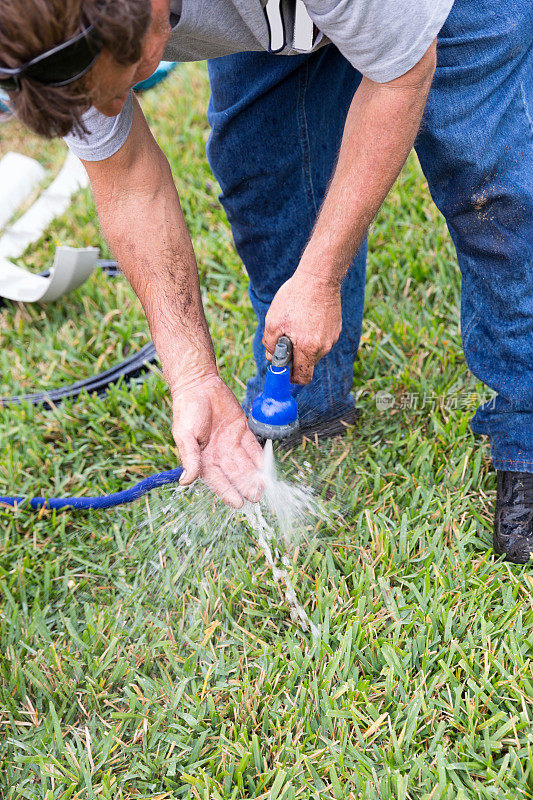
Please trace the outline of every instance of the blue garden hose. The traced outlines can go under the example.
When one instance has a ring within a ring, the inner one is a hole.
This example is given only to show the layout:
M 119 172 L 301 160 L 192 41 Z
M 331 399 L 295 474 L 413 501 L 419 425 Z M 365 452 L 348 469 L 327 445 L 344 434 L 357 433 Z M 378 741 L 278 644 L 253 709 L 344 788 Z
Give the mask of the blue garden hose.
M 28 505 L 35 510 L 45 507 L 53 509 L 73 508 L 78 509 L 105 509 L 132 502 L 136 500 L 153 489 L 159 487 L 177 482 L 183 473 L 183 466 L 177 468 L 152 475 L 146 478 L 129 488 L 112 494 L 89 497 L 76 497 L 50 498 L 38 497 L 30 499 L 23 496 L 0 496 L 0 505 L 4 504 L 9 506 Z

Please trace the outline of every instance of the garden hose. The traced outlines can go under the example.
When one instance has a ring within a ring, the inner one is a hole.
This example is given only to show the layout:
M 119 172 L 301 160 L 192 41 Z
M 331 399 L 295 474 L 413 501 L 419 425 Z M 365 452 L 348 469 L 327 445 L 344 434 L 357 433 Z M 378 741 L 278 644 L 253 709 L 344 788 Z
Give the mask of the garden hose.
M 129 488 L 112 494 L 98 496 L 51 498 L 38 497 L 30 499 L 23 496 L 0 496 L 0 504 L 16 507 L 20 505 L 32 507 L 35 511 L 44 507 L 52 509 L 74 508 L 79 510 L 92 509 L 106 509 L 132 502 L 136 500 L 153 489 L 169 484 L 176 483 L 183 473 L 183 467 L 178 467 L 174 469 L 151 475 Z
M 59 388 L 37 393 L 0 398 L 0 406 L 17 405 L 23 402 L 33 405 L 41 405 L 51 408 L 66 399 L 75 399 L 84 391 L 90 394 L 95 393 L 100 396 L 106 393 L 110 385 L 121 379 L 129 382 L 139 378 L 157 359 L 154 343 L 150 342 L 141 349 L 110 369 L 80 381 Z M 99 259 L 97 263 L 99 268 L 111 277 L 119 276 L 121 272 L 116 261 Z M 48 277 L 49 271 L 41 273 L 42 277 Z
M 139 377 L 157 357 L 153 343 L 149 342 L 143 348 L 115 366 L 101 373 L 62 388 L 31 394 L 0 398 L 0 406 L 19 404 L 23 402 L 51 407 L 68 398 L 76 398 L 84 391 L 101 395 L 105 393 L 111 384 L 122 378 L 130 382 Z M 183 466 L 174 469 L 152 475 L 129 488 L 112 494 L 88 497 L 30 498 L 23 496 L 0 496 L 0 505 L 29 507 L 35 510 L 45 507 L 52 509 L 74 508 L 79 510 L 88 509 L 105 509 L 132 502 L 155 488 L 177 482 L 183 473 Z M 121 274 L 116 262 L 109 260 L 98 260 L 98 267 L 112 277 Z M 46 270 L 41 276 L 46 277 L 50 274 Z
M 66 399 L 75 399 L 84 391 L 90 394 L 95 393 L 100 396 L 106 393 L 110 385 L 122 378 L 128 382 L 140 377 L 148 368 L 149 364 L 155 362 L 157 357 L 154 345 L 150 342 L 138 351 L 110 369 L 86 379 L 60 388 L 32 394 L 0 398 L 0 406 L 17 405 L 26 402 L 32 405 L 41 405 L 51 408 Z

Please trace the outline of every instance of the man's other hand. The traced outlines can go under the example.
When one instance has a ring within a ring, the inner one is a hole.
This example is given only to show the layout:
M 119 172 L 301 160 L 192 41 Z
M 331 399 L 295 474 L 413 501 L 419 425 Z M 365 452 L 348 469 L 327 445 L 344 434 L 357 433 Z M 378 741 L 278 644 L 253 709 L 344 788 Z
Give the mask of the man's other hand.
M 185 470 L 179 484 L 188 485 L 200 477 L 229 507 L 240 508 L 245 500 L 256 502 L 260 499 L 263 487 L 259 471 L 262 465 L 262 449 L 249 428 L 245 414 L 232 392 L 217 375 L 210 375 L 172 389 L 173 405 L 173 434 Z
M 278 339 L 282 335 L 289 336 L 293 345 L 293 365 L 291 379 L 293 383 L 304 385 L 312 381 L 315 364 L 329 352 L 340 336 L 342 326 L 341 293 L 340 283 L 321 281 L 314 277 L 297 270 L 295 274 L 282 285 L 274 297 L 266 317 L 263 341 L 270 361 Z

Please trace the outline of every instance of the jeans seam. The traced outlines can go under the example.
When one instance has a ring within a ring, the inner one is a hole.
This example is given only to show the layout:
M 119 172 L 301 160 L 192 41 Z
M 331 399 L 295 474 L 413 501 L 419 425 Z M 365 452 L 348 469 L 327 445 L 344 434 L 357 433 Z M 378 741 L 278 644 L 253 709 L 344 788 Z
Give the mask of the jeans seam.
M 309 72 L 308 60 L 307 59 L 300 74 L 297 116 L 302 154 L 302 161 L 304 173 L 304 180 L 308 204 L 315 218 L 318 212 L 312 180 L 311 167 L 309 134 L 305 110 L 305 102 Z
M 307 59 L 300 73 L 297 115 L 303 167 L 305 188 L 308 206 L 313 224 L 318 212 L 312 178 L 309 133 L 305 109 L 305 104 L 309 73 L 309 67 Z M 324 371 L 326 379 L 330 406 L 333 407 L 333 396 L 329 364 L 326 357 Z
M 465 350 L 469 336 L 470 336 L 474 327 L 479 319 L 479 312 L 475 312 L 466 329 L 462 335 L 463 351 Z
M 494 461 L 503 463 L 508 464 L 526 466 L 531 466 L 533 469 L 533 461 L 529 459 L 507 459 L 499 457 L 494 457 Z
M 521 99 L 524 110 L 525 115 L 528 122 L 531 134 L 533 135 L 533 120 L 530 113 L 525 92 L 524 85 L 521 79 L 519 84 L 520 90 Z

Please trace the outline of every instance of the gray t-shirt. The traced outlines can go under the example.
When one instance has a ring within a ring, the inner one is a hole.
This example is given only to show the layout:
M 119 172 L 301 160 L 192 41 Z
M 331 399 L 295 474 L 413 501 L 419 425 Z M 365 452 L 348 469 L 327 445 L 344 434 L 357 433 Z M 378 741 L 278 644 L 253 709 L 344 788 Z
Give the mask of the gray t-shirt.
M 267 0 L 214 0 L 171 0 L 171 20 L 174 26 L 164 56 L 169 61 L 194 61 L 247 51 L 270 51 L 287 56 L 311 51 L 332 42 L 359 72 L 377 82 L 387 82 L 402 75 L 418 62 L 440 30 L 453 4 L 453 0 Z M 89 161 L 103 160 L 118 151 L 128 137 L 132 122 L 132 100 L 131 93 L 122 111 L 117 117 L 107 117 L 92 109 L 83 117 L 90 136 L 81 139 L 73 136 L 65 137 L 69 148 L 78 156 Z

